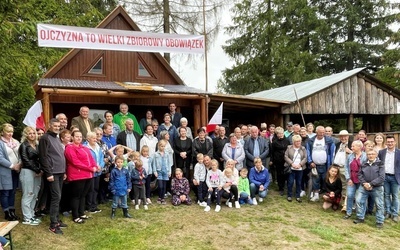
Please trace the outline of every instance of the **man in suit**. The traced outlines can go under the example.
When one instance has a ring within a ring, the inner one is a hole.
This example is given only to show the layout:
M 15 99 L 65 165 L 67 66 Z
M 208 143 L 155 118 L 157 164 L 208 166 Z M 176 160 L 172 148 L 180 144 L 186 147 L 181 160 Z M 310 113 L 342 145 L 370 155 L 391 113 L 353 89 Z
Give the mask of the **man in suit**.
M 94 123 L 93 122 L 89 117 L 89 108 L 86 106 L 82 106 L 80 109 L 79 113 L 80 115 L 78 116 L 73 118 L 71 122 L 71 126 L 75 126 L 79 128 L 79 130 L 82 134 L 83 138 L 86 139 L 86 137 L 87 133 L 93 131 L 94 127 Z
M 257 157 L 261 158 L 263 166 L 267 167 L 266 163 L 266 159 L 268 155 L 269 151 L 269 146 L 268 141 L 264 138 L 258 135 L 259 131 L 257 126 L 252 126 L 250 129 L 250 136 L 245 142 L 244 147 L 246 158 L 246 165 L 249 170 L 253 167 L 254 167 L 254 158 Z
M 169 105 L 169 108 L 171 116 L 171 123 L 177 128 L 181 127 L 180 126 L 180 119 L 182 118 L 182 114 L 178 112 L 176 112 L 176 108 L 177 108 L 175 103 L 171 102 Z
M 125 122 L 125 130 L 119 133 L 117 137 L 117 144 L 120 144 L 125 146 L 128 147 L 134 151 L 140 151 L 140 135 L 138 132 L 134 131 L 134 122 L 132 119 L 128 118 Z
M 400 149 L 396 148 L 396 144 L 395 139 L 393 135 L 388 135 L 386 138 L 386 142 L 387 148 L 379 151 L 378 158 L 384 163 L 385 169 L 384 194 L 385 208 L 386 212 L 385 219 L 391 218 L 394 222 L 398 223 L 399 202 L 399 198 L 398 194 L 399 192 L 400 174 Z

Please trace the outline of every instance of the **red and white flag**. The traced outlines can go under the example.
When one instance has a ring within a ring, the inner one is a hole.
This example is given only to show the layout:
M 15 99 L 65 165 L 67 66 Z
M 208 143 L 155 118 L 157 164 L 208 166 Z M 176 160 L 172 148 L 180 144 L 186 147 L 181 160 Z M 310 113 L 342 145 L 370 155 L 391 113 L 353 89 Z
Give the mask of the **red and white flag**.
M 26 115 L 23 121 L 24 124 L 31 127 L 45 129 L 44 118 L 43 112 L 42 105 L 41 101 L 39 100 L 28 110 Z
M 222 124 L 223 110 L 223 101 L 221 104 L 210 120 L 207 126 L 207 132 L 210 132 L 215 130 L 216 126 Z

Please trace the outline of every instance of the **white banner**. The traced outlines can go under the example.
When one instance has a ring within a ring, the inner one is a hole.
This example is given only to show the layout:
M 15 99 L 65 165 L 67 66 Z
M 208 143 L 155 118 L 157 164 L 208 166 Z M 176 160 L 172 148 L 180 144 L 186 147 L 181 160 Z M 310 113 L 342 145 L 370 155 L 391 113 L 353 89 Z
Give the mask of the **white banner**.
M 205 53 L 204 35 L 184 35 L 160 33 L 153 33 L 133 31 L 108 29 L 90 28 L 43 24 L 37 24 L 38 34 L 38 46 L 43 47 L 76 48 L 85 49 L 107 50 L 128 51 L 155 52 L 198 53 Z

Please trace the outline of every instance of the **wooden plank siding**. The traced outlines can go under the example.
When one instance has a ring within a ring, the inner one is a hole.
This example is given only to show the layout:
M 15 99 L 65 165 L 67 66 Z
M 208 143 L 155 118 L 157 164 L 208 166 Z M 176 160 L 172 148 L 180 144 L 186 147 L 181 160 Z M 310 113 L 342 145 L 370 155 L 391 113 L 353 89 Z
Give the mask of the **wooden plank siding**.
M 396 114 L 397 110 L 397 103 L 399 99 L 395 97 L 377 85 L 365 80 L 364 78 L 355 75 L 337 83 L 326 89 L 300 100 L 300 104 L 303 114 L 360 114 L 383 115 Z M 296 101 L 291 104 L 282 106 L 281 110 L 283 114 L 299 114 L 300 112 Z

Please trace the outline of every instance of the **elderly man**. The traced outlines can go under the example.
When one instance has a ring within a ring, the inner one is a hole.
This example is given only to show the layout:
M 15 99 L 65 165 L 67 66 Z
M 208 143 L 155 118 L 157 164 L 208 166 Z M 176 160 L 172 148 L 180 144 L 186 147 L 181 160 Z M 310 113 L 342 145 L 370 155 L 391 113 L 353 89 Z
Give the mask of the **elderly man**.
M 249 133 L 248 127 L 247 125 L 243 125 L 239 128 L 241 129 L 241 134 L 244 141 L 246 141 L 249 137 L 248 131 Z
M 395 139 L 393 135 L 388 135 L 386 138 L 386 142 L 387 148 L 379 151 L 378 158 L 384 163 L 385 169 L 384 194 L 386 215 L 385 214 L 385 218 L 388 219 L 391 217 L 394 222 L 398 223 L 399 203 L 399 196 L 400 170 L 400 150 L 396 147 L 396 143 Z
M 82 106 L 80 109 L 79 113 L 80 115 L 72 119 L 71 126 L 76 126 L 82 134 L 82 136 L 85 140 L 86 138 L 87 133 L 93 131 L 94 127 L 94 123 L 93 122 L 89 117 L 89 108 L 86 106 Z
M 284 131 L 284 135 L 287 139 L 293 131 L 293 122 L 289 121 L 286 126 L 287 130 Z
M 66 227 L 66 225 L 59 220 L 59 210 L 62 191 L 63 182 L 66 178 L 65 172 L 66 170 L 66 161 L 64 155 L 64 148 L 58 136 L 60 129 L 60 123 L 57 119 L 53 118 L 50 122 L 48 131 L 40 138 L 39 147 L 39 158 L 47 183 L 49 189 L 50 201 L 49 213 L 50 217 L 50 225 L 49 230 L 55 234 L 63 234 L 61 227 Z
M 127 119 L 131 119 L 134 123 L 134 125 L 133 129 L 140 135 L 142 135 L 142 132 L 138 122 L 135 116 L 129 112 L 128 111 L 129 109 L 127 104 L 125 103 L 121 103 L 119 107 L 120 111 L 119 113 L 115 114 L 113 119 L 114 123 L 118 124 L 121 130 L 125 130 L 125 122 Z
M 357 208 L 357 219 L 353 221 L 356 224 L 363 223 L 365 214 L 366 207 L 366 203 L 368 196 L 372 196 L 375 202 L 376 206 L 376 228 L 382 228 L 384 220 L 384 188 L 383 188 L 385 177 L 385 169 L 384 162 L 380 161 L 377 157 L 377 152 L 374 150 L 369 150 L 367 154 L 368 161 L 361 165 L 360 170 L 358 174 L 358 178 L 360 182 L 360 186 L 358 189 L 358 193 L 356 198 Z
M 213 157 L 218 161 L 219 165 L 219 168 L 222 172 L 224 169 L 224 159 L 222 155 L 222 151 L 224 148 L 225 144 L 229 142 L 229 140 L 226 136 L 226 131 L 224 126 L 220 126 L 219 128 L 218 135 L 217 137 L 213 139 Z
M 318 126 L 316 129 L 316 136 L 309 139 L 306 145 L 308 159 L 308 163 L 312 169 L 313 175 L 313 191 L 310 198 L 314 202 L 319 200 L 319 190 L 323 189 L 323 185 L 326 173 L 328 168 L 332 163 L 335 150 L 335 145 L 331 137 L 325 135 L 325 128 L 322 126 Z
M 174 102 L 170 102 L 172 103 L 169 103 L 169 109 L 171 117 L 171 123 L 177 128 L 181 127 L 180 126 L 180 119 L 182 118 L 182 114 L 176 111 L 177 107 L 175 103 Z
M 125 121 L 125 130 L 119 133 L 117 137 L 117 144 L 120 144 L 126 146 L 134 151 L 139 151 L 140 149 L 140 137 L 139 133 L 133 130 L 134 124 L 133 120 L 129 118 Z
M 296 135 L 300 135 L 300 131 L 301 127 L 299 124 L 294 124 L 293 126 L 293 130 L 292 132 L 287 138 L 291 146 L 293 144 L 292 139 L 293 136 Z
M 346 190 L 346 186 L 345 167 L 346 161 L 348 157 L 348 155 L 352 153 L 352 151 L 350 150 L 352 142 L 349 141 L 349 135 L 350 135 L 347 130 L 341 130 L 339 133 L 339 138 L 340 142 L 336 143 L 335 146 L 335 157 L 333 161 L 333 163 L 339 166 L 340 168 L 340 176 L 342 183 L 342 196 L 346 202 L 345 198 Z M 346 211 L 346 203 L 343 206 L 342 211 Z
M 246 165 L 249 170 L 254 166 L 254 159 L 257 157 L 261 158 L 263 166 L 267 168 L 266 161 L 269 151 L 269 142 L 264 138 L 258 135 L 259 131 L 257 126 L 252 126 L 250 130 L 250 136 L 245 142 L 244 148 L 246 157 Z
M 58 114 L 57 114 L 55 118 L 59 120 L 60 124 L 60 131 L 65 130 L 63 129 L 67 129 L 68 124 L 68 120 L 65 114 L 64 113 L 60 113 Z

